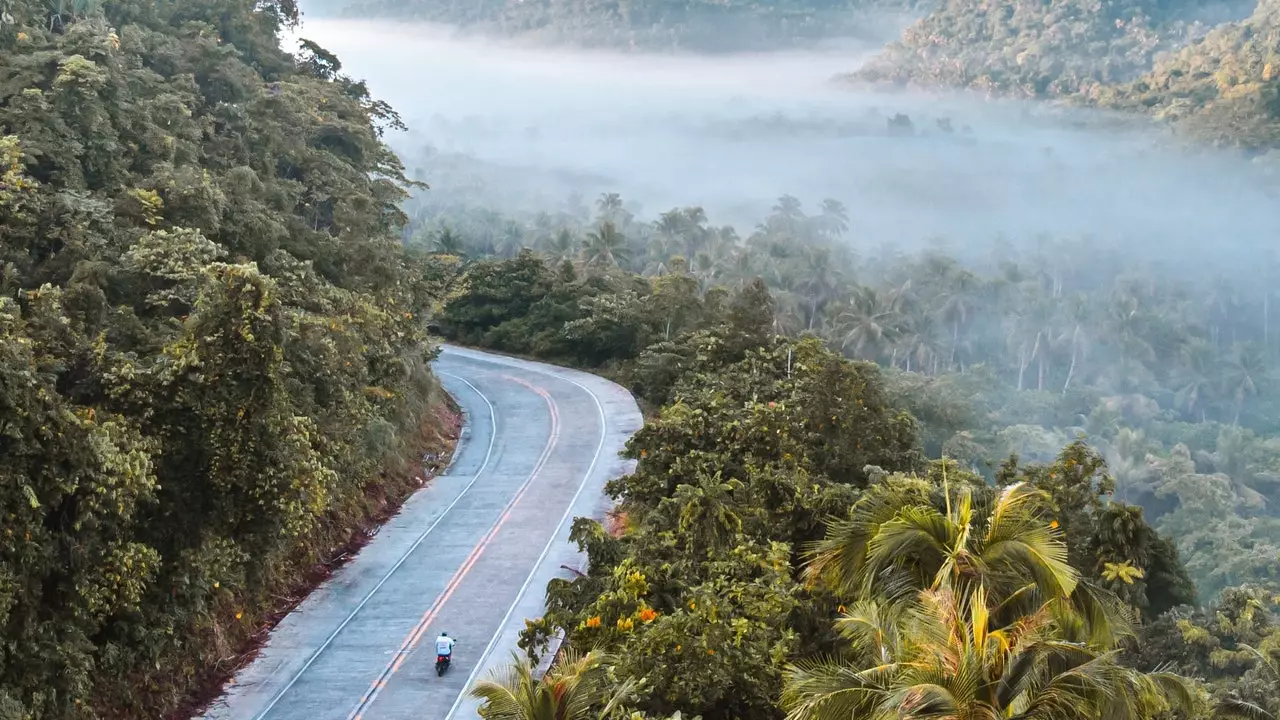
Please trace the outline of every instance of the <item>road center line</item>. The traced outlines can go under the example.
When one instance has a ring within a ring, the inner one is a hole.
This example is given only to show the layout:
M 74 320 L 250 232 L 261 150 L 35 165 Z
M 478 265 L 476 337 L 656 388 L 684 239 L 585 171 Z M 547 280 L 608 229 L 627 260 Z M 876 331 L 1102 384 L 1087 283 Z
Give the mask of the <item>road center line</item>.
M 416 647 L 426 630 L 509 518 L 514 507 L 526 493 L 549 459 L 559 438 L 560 420 L 557 406 L 548 392 L 516 377 L 505 375 L 503 377 L 527 387 L 542 397 L 547 404 L 551 417 L 551 430 L 548 441 L 530 474 L 509 502 L 488 532 L 472 550 L 441 593 L 402 642 L 394 657 L 373 682 L 358 704 L 348 715 L 347 720 L 362 720 L 364 712 L 369 709 L 393 676 Z
M 450 720 L 458 709 L 495 646 L 515 609 L 523 597 L 540 567 L 559 536 L 560 531 L 570 516 L 594 471 L 603 450 L 608 428 L 603 406 L 596 394 L 583 385 L 569 378 L 556 375 L 560 379 L 565 380 L 581 389 L 591 397 L 596 407 L 600 424 L 600 437 L 592 461 L 584 474 L 583 479 L 538 558 L 531 568 L 525 580 L 481 656 L 474 666 L 462 690 L 446 715 L 444 720 Z
M 448 373 L 438 373 L 445 376 L 451 377 L 465 384 L 485 402 L 489 412 L 491 426 L 491 434 L 485 457 L 480 467 L 469 482 L 429 527 L 423 531 L 397 561 L 313 653 L 308 658 L 301 668 L 292 676 L 282 689 L 275 694 L 263 710 L 255 716 L 255 720 L 263 720 L 279 701 L 296 683 L 314 662 L 421 544 L 475 484 L 490 464 L 497 434 L 496 414 L 492 402 L 468 380 Z

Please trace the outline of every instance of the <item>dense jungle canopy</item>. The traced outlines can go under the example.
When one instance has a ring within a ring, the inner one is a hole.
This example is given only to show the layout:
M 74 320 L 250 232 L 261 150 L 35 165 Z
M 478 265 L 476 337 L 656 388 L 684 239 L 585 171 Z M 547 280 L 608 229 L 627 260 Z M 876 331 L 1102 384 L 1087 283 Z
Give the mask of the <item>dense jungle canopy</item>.
M 1279 261 L 1267 248 L 1251 248 L 1227 274 L 1190 276 L 1128 247 L 1081 238 L 992 243 L 987 253 L 858 245 L 844 201 L 784 196 L 750 228 L 721 223 L 696 203 L 644 216 L 613 191 L 529 213 L 498 211 L 465 192 L 482 163 L 423 151 L 433 188 L 411 181 L 384 137 L 404 128 L 399 116 L 316 42 L 281 49 L 300 14 L 292 0 L 0 0 L 0 513 L 0 718 L 184 717 L 341 551 L 423 480 L 422 453 L 443 450 L 456 419 L 430 371 L 434 330 L 455 342 L 592 369 L 630 387 L 650 416 L 627 450 L 637 469 L 608 486 L 618 509 L 606 524 L 580 518 L 573 534 L 591 559 L 581 578 L 551 583 L 546 616 L 529 622 L 521 646 L 533 658 L 563 635 L 568 649 L 543 679 L 518 656 L 508 674 L 476 686 L 488 720 L 596 717 L 827 720 L 850 718 L 1280 718 L 1280 334 L 1272 304 Z M 327 11 L 454 23 L 490 32 L 613 48 L 778 49 L 861 32 L 871 14 L 907 13 L 907 30 L 846 82 L 957 89 L 1118 109 L 1170 123 L 1187 137 L 1262 157 L 1275 146 L 1280 35 L 1275 0 L 1215 5 L 1147 0 L 860 2 L 847 0 L 418 2 L 329 3 Z M 913 134 L 912 118 L 891 113 L 876 122 L 890 136 Z
M 341 544 L 386 494 L 408 489 L 398 458 L 417 455 L 443 405 L 427 365 L 430 355 L 422 317 L 432 295 L 417 261 L 398 241 L 405 185 L 398 161 L 379 136 L 397 117 L 341 73 L 337 61 L 319 47 L 295 57 L 280 50 L 278 31 L 297 17 L 292 2 L 115 2 L 6 0 L 0 7 L 0 353 L 0 466 L 4 540 L 0 545 L 0 716 L 7 718 L 160 717 L 180 706 L 195 687 L 221 675 L 263 620 L 315 562 Z

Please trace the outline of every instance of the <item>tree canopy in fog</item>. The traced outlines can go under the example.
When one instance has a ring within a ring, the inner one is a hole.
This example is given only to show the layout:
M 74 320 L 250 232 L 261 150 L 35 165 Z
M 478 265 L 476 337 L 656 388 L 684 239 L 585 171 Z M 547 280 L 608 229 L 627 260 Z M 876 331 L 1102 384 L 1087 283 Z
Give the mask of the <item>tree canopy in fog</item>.
M 1276 314 L 1277 2 L 910 0 L 334 1 L 298 5 L 290 0 L 0 0 L 0 511 L 0 716 L 7 718 L 181 717 L 208 696 L 268 628 L 426 474 L 455 422 L 429 370 L 431 327 L 456 342 L 588 368 L 627 384 L 651 416 L 625 452 L 636 468 L 607 487 L 617 505 L 607 524 L 579 518 L 572 532 L 591 560 L 577 577 L 550 583 L 546 616 L 528 621 L 520 646 L 534 658 L 558 635 L 572 648 L 544 679 L 525 666 L 481 686 L 486 716 L 823 720 L 854 717 L 1273 718 L 1280 716 L 1280 327 Z

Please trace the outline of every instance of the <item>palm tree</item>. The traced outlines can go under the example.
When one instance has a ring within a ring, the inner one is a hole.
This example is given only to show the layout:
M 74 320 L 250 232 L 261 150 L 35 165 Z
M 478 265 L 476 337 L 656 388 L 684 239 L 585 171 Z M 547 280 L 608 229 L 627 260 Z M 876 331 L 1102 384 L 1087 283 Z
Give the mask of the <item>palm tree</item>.
M 455 232 L 450 227 L 446 226 L 439 230 L 431 239 L 431 246 L 434 251 L 443 254 L 461 256 L 466 256 L 466 248 L 465 241 L 461 235 Z
M 1234 346 L 1230 356 L 1224 361 L 1221 378 L 1223 385 L 1224 395 L 1232 397 L 1235 402 L 1234 416 L 1232 424 L 1238 425 L 1245 401 L 1250 396 L 1258 394 L 1260 384 L 1268 378 L 1269 374 L 1263 351 L 1255 343 L 1241 343 Z
M 887 343 L 895 341 L 898 318 L 897 308 L 890 297 L 887 301 L 872 288 L 863 286 L 856 291 L 850 300 L 849 309 L 838 316 L 837 321 L 842 334 L 841 350 L 850 350 L 855 357 L 873 360 L 880 356 Z
M 839 271 L 833 267 L 830 251 L 825 248 L 815 247 L 807 247 L 804 251 L 800 273 L 802 277 L 798 287 L 805 299 L 807 306 L 805 313 L 807 318 L 806 329 L 812 331 L 828 302 L 835 293 L 840 282 Z
M 1269 700 L 1263 701 L 1270 707 L 1265 707 L 1241 698 L 1234 694 L 1220 701 L 1217 711 L 1218 716 L 1241 718 L 1245 720 L 1277 720 L 1280 716 L 1280 651 L 1274 650 L 1264 652 L 1248 644 L 1241 643 L 1240 648 L 1255 659 L 1255 674 L 1264 682 L 1270 685 L 1271 691 L 1267 696 Z
M 919 486 L 876 485 L 854 505 L 849 518 L 830 523 L 826 537 L 812 546 L 805 574 L 810 582 L 823 582 L 845 597 L 882 597 L 897 601 L 919 590 L 951 588 L 965 596 L 980 584 L 998 601 L 1012 600 L 1035 590 L 1043 598 L 1067 598 L 1074 593 L 1080 580 L 1077 571 L 1068 564 L 1068 551 L 1061 532 L 1047 518 L 1046 494 L 1022 482 L 1000 489 L 984 518 L 976 516 L 971 490 L 965 487 L 954 493 L 944 485 L 945 510 L 936 509 Z
M 942 279 L 941 290 L 936 297 L 938 316 L 950 330 L 951 340 L 948 367 L 955 367 L 959 348 L 961 344 L 961 328 L 968 325 L 973 309 L 975 290 L 978 284 L 977 277 L 970 272 L 960 269 L 953 269 Z
M 602 193 L 597 200 L 597 207 L 600 218 L 611 220 L 615 220 L 621 216 L 624 210 L 623 201 L 618 193 Z
M 470 691 L 471 696 L 483 701 L 479 714 L 486 720 L 603 720 L 619 713 L 620 705 L 638 686 L 633 680 L 616 685 L 605 674 L 605 667 L 611 659 L 607 655 L 591 652 L 581 655 L 567 650 L 559 661 L 540 679 L 534 677 L 534 664 L 523 660 L 513 652 L 513 662 L 475 685 Z
M 912 306 L 910 311 L 902 314 L 898 330 L 899 341 L 895 350 L 895 356 L 899 355 L 903 358 L 905 370 L 929 374 L 937 374 L 939 360 L 943 355 L 947 346 L 943 330 L 936 321 L 934 316 L 918 306 Z
M 1176 389 L 1175 402 L 1179 408 L 1198 417 L 1200 422 L 1206 421 L 1206 408 L 1214 402 L 1214 380 L 1216 355 L 1214 347 L 1205 339 L 1195 338 L 1182 348 L 1181 362 L 1174 370 L 1172 374 Z
M 603 221 L 596 230 L 588 233 L 583 245 L 583 258 L 587 267 L 602 269 L 626 264 L 630 260 L 631 251 L 626 238 L 611 221 Z
M 1006 623 L 994 620 L 996 608 L 980 583 L 965 593 L 948 587 L 922 591 L 910 603 L 858 602 L 836 624 L 837 631 L 851 643 L 852 650 L 843 661 L 821 660 L 796 663 L 786 669 L 782 703 L 788 720 L 917 720 L 1017 718 L 1021 720 L 1146 720 L 1171 706 L 1191 707 L 1192 699 L 1183 679 L 1165 672 L 1142 673 L 1118 664 L 1114 650 L 1068 641 L 1063 625 L 1072 623 L 1053 600 Z
M 819 234 L 830 240 L 839 239 L 848 229 L 848 216 L 846 208 L 840 201 L 833 199 L 826 199 L 822 201 L 821 214 L 814 220 L 819 227 Z
M 525 228 L 518 223 L 513 221 L 508 221 L 503 224 L 501 232 L 497 240 L 495 251 L 498 256 L 504 258 L 514 257 L 519 251 L 525 247 Z
M 681 241 L 684 236 L 687 219 L 686 215 L 678 209 L 674 209 L 661 214 L 658 220 L 654 225 L 656 240 L 660 240 L 669 251 L 674 251 L 674 246 Z
M 557 263 L 573 257 L 578 248 L 578 244 L 575 239 L 572 232 L 567 228 L 562 228 L 553 235 L 548 236 L 541 246 L 542 251 L 553 261 Z

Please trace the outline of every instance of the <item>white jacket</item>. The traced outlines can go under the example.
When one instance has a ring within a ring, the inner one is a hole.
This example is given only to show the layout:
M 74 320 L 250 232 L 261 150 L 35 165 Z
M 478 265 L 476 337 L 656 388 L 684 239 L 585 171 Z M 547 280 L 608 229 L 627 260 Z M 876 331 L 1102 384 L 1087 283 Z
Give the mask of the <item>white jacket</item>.
M 453 647 L 456 641 L 453 637 L 441 636 L 436 639 L 436 649 L 437 655 L 441 655 L 446 656 L 451 655 Z

